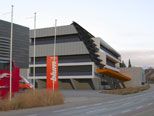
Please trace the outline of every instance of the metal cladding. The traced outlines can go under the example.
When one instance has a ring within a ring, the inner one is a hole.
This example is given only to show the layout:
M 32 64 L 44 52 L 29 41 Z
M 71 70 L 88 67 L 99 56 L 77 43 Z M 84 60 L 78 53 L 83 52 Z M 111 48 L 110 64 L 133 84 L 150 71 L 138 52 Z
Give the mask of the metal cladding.
M 99 59 L 99 55 L 96 54 L 97 51 L 98 53 L 98 47 L 97 49 L 96 45 L 92 39 L 94 36 L 87 31 L 78 24 L 75 22 L 73 22 L 72 25 L 74 25 L 74 26 L 78 32 L 79 37 L 84 43 L 90 54 L 92 61 L 96 63 L 95 64 L 99 66 L 99 67 L 103 67 L 104 65 L 101 64 L 101 61 L 103 60 Z
M 82 27 L 74 21 L 71 25 L 61 26 L 56 27 L 57 36 L 56 37 L 56 54 L 59 58 L 59 79 L 97 79 L 95 78 L 100 77 L 105 76 L 96 72 L 96 68 L 106 68 L 103 66 L 108 66 L 109 69 L 118 70 L 117 68 L 119 63 L 120 63 L 121 57 L 118 52 L 117 52 L 110 46 L 106 43 L 102 41 L 101 42 L 101 38 L 97 38 L 95 37 Z M 45 60 L 46 56 L 51 56 L 55 53 L 53 53 L 54 49 L 54 43 L 55 27 L 52 27 L 48 28 L 36 29 L 36 36 L 35 40 L 36 50 L 36 73 L 37 79 L 46 79 L 46 62 Z M 33 55 L 34 39 L 33 35 L 34 30 L 31 30 L 30 33 L 31 44 L 30 47 L 30 70 L 30 77 L 32 80 L 33 76 L 33 66 L 34 68 L 33 61 Z M 97 84 L 95 88 L 98 88 Z M 115 75 L 110 75 L 111 77 Z
M 100 67 L 101 67 L 105 66 L 100 63 L 102 60 L 100 59 L 98 54 L 95 53 L 99 51 L 99 50 L 96 46 L 93 39 L 92 41 L 92 39 L 94 36 L 92 35 L 78 24 L 75 22 L 74 22 L 70 25 L 69 25 L 57 27 L 57 39 L 58 41 L 58 37 L 68 35 L 76 35 L 81 40 L 77 42 L 62 43 L 58 43 L 56 46 L 56 55 L 67 55 L 84 54 L 89 54 L 93 62 Z M 43 45 L 37 45 L 36 48 L 36 56 L 45 56 L 53 54 L 52 52 L 53 46 L 50 45 L 50 44 L 47 44 Z M 54 36 L 54 27 L 50 27 L 52 28 L 48 28 L 38 29 L 36 31 L 36 39 L 43 38 L 44 38 L 44 40 L 50 37 Z M 31 46 L 29 52 L 30 50 L 30 56 L 33 57 L 33 46 Z M 35 30 L 31 30 L 30 33 L 30 38 L 33 38 L 33 31 Z M 51 39 L 53 39 L 52 37 Z
M 73 34 L 77 34 L 78 33 L 74 27 L 73 25 L 67 25 L 65 26 L 61 26 L 56 28 L 57 32 L 57 36 L 69 35 Z M 36 34 L 36 38 L 47 37 L 55 36 L 53 35 L 55 34 L 54 27 L 50 27 L 52 28 L 47 28 L 37 29 Z M 34 36 L 34 30 L 31 30 L 30 33 L 30 38 L 33 38 Z
M 13 24 L 13 60 L 18 67 L 23 68 L 28 68 L 29 60 L 29 28 L 15 24 Z M 0 63 L 5 63 L 9 62 L 10 46 L 10 28 L 11 24 L 8 22 L 0 20 Z
M 83 54 L 87 54 L 89 53 L 83 42 L 79 41 L 77 42 L 61 43 L 56 44 L 56 55 L 60 56 L 63 55 L 74 55 Z M 36 45 L 36 56 L 38 57 L 52 55 L 53 53 L 53 46 L 50 44 L 46 44 L 42 45 Z M 30 51 L 29 49 L 30 53 L 30 57 L 33 57 L 33 46 L 30 46 Z

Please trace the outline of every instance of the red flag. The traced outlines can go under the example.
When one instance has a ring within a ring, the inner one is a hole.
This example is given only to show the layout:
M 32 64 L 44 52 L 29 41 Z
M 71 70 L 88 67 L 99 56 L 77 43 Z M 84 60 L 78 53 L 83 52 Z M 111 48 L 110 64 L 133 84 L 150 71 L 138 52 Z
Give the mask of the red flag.
M 51 56 L 47 56 L 47 63 L 46 61 L 47 65 L 46 72 L 47 80 L 46 81 L 47 89 L 58 90 L 58 57 L 56 56 L 54 61 L 54 57 Z

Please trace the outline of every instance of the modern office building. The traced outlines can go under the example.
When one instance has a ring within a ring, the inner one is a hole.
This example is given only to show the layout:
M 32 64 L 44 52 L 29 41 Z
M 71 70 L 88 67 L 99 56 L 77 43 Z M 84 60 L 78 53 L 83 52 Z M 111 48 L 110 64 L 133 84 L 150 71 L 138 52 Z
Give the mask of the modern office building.
M 118 69 L 119 67 L 119 63 L 121 62 L 121 58 L 120 54 L 100 38 L 95 37 L 82 27 L 74 21 L 71 25 L 61 26 L 56 27 L 57 32 L 56 51 L 56 55 L 58 56 L 59 62 L 58 67 L 59 65 L 59 82 L 60 88 L 69 89 L 71 88 L 76 89 L 86 89 L 90 88 L 95 89 L 106 88 L 104 87 L 113 88 L 122 87 L 124 81 L 128 81 L 130 79 L 120 74 Z M 37 84 L 39 88 L 45 87 L 46 85 L 46 58 L 47 56 L 51 56 L 53 55 L 54 39 L 54 27 L 50 27 L 48 28 L 36 29 L 36 40 L 35 38 L 36 46 L 36 58 L 35 56 L 36 62 L 35 68 L 36 70 L 36 74 Z M 30 74 L 29 79 L 33 79 L 33 56 L 34 50 L 33 46 L 34 42 L 34 30 L 30 30 L 30 39 L 31 43 L 29 51 L 30 53 Z
M 14 24 L 13 25 L 13 61 L 17 67 L 18 66 L 21 70 L 21 73 L 28 69 L 29 61 L 29 28 L 20 25 Z M 9 62 L 10 54 L 10 36 L 11 24 L 12 23 L 1 20 L 0 21 L 0 69 L 2 69 L 6 68 L 6 65 L 8 65 L 10 61 Z

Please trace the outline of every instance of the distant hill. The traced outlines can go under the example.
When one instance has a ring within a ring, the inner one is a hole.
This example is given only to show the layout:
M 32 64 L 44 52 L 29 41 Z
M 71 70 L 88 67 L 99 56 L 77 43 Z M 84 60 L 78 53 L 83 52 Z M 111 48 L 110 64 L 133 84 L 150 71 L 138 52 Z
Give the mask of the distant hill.
M 150 69 L 145 69 L 145 73 L 146 79 L 149 83 L 154 83 L 154 69 L 152 68 L 148 68 Z

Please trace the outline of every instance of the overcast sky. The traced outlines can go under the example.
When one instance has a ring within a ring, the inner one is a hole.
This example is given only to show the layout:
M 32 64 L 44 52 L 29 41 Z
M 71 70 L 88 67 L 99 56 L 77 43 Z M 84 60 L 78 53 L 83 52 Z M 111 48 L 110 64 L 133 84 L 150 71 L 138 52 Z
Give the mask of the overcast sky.
M 58 21 L 58 25 L 66 25 L 71 24 L 72 21 L 76 21 L 78 23 L 95 36 L 100 37 L 106 41 L 110 45 L 122 54 L 122 60 L 123 58 L 127 64 L 128 59 L 130 58 L 134 66 L 154 66 L 154 0 L 0 0 L 0 19 L 10 21 L 10 14 L 6 12 L 10 12 L 10 7 L 12 3 L 15 7 L 14 8 L 14 22 L 28 27 L 33 28 L 33 18 L 34 12 L 37 12 L 37 27 L 39 28 L 53 26 L 55 17 Z

